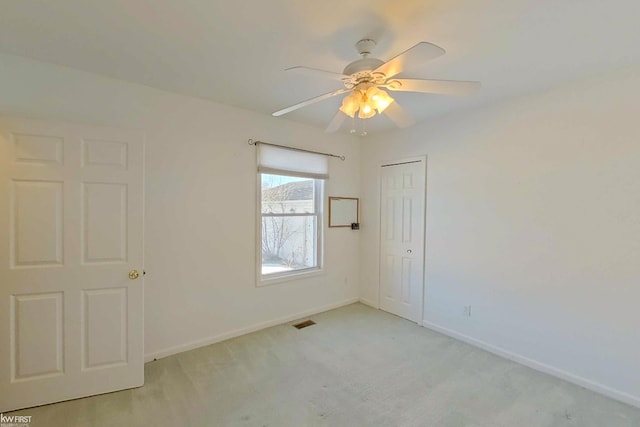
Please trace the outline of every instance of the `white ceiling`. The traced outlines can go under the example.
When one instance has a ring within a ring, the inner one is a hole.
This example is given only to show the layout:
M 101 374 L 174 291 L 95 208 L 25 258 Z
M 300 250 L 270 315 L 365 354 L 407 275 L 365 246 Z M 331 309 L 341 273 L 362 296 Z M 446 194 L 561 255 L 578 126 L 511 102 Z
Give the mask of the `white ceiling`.
M 640 3 L 636 0 L 428 0 L 411 1 L 351 0 L 304 1 L 300 0 L 145 0 L 27 0 L 13 1 L 3 0 L 0 9 L 0 52 L 20 55 L 265 113 L 269 113 L 294 103 L 340 87 L 338 82 L 284 73 L 285 68 L 302 65 L 340 72 L 346 64 L 358 58 L 354 45 L 360 38 L 371 37 L 379 41 L 373 56 L 386 60 L 420 41 L 429 41 L 447 49 L 446 55 L 400 76 L 405 77 L 480 80 L 484 86 L 479 94 L 466 98 L 400 93 L 392 94 L 404 108 L 420 120 L 457 109 L 464 109 L 500 98 L 538 90 L 564 81 L 640 60 Z M 338 98 L 286 115 L 286 119 L 326 126 L 340 104 Z M 377 117 L 366 122 L 370 129 L 380 130 L 394 127 L 385 117 Z M 348 122 L 341 131 L 347 132 Z

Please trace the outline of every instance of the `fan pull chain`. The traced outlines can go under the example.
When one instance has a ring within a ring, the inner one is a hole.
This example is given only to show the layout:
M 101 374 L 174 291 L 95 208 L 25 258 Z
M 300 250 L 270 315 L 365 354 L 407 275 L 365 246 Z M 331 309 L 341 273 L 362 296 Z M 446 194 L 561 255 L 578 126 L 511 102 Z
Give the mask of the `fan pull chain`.
M 355 121 L 355 114 L 352 118 L 352 125 L 350 131 L 351 134 L 355 134 L 356 132 L 355 126 L 356 128 Z
M 365 136 L 367 135 L 366 128 L 366 120 L 362 119 L 364 120 L 361 120 L 362 124 L 362 131 L 360 135 L 361 136 Z

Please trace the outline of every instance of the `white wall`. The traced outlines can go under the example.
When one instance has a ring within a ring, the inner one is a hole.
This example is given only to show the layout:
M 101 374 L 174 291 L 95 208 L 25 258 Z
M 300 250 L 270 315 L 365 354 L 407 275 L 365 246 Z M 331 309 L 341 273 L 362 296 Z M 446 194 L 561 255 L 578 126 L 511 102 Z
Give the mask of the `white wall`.
M 326 230 L 326 275 L 255 288 L 256 182 L 255 148 L 246 145 L 248 137 L 343 154 L 347 161 L 331 160 L 331 177 L 326 186 L 327 195 L 357 196 L 359 192 L 359 145 L 357 140 L 346 135 L 326 135 L 320 130 L 281 119 L 153 89 L 96 75 L 7 55 L 0 55 L 0 113 L 5 113 L 144 130 L 147 134 L 145 218 L 145 351 L 148 357 L 159 356 L 295 316 L 357 299 L 359 278 L 358 233 L 338 229 Z
M 378 166 L 382 160 L 427 154 L 426 295 L 424 322 L 434 327 L 626 401 L 640 405 L 640 232 L 640 67 L 614 71 L 540 93 L 503 102 L 462 114 L 437 118 L 407 130 L 395 131 L 368 138 L 363 151 L 361 254 L 362 298 L 376 306 L 378 299 Z M 463 305 L 472 305 L 472 318 L 463 317 Z

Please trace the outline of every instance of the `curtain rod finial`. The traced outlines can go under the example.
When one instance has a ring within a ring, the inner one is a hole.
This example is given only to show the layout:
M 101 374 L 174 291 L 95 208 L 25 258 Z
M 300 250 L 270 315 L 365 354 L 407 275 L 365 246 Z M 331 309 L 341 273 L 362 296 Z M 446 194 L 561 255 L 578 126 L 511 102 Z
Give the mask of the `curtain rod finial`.
M 253 139 L 248 139 L 248 144 L 251 145 L 256 145 Z

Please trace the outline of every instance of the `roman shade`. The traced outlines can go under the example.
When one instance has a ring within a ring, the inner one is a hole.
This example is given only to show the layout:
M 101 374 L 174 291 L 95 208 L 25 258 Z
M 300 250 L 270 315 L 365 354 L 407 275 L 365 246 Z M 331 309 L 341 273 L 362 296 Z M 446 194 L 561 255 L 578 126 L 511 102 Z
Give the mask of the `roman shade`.
M 329 179 L 328 160 L 326 155 L 300 151 L 293 149 L 284 148 L 263 144 L 258 144 L 258 171 L 261 173 L 292 176 L 316 179 Z

